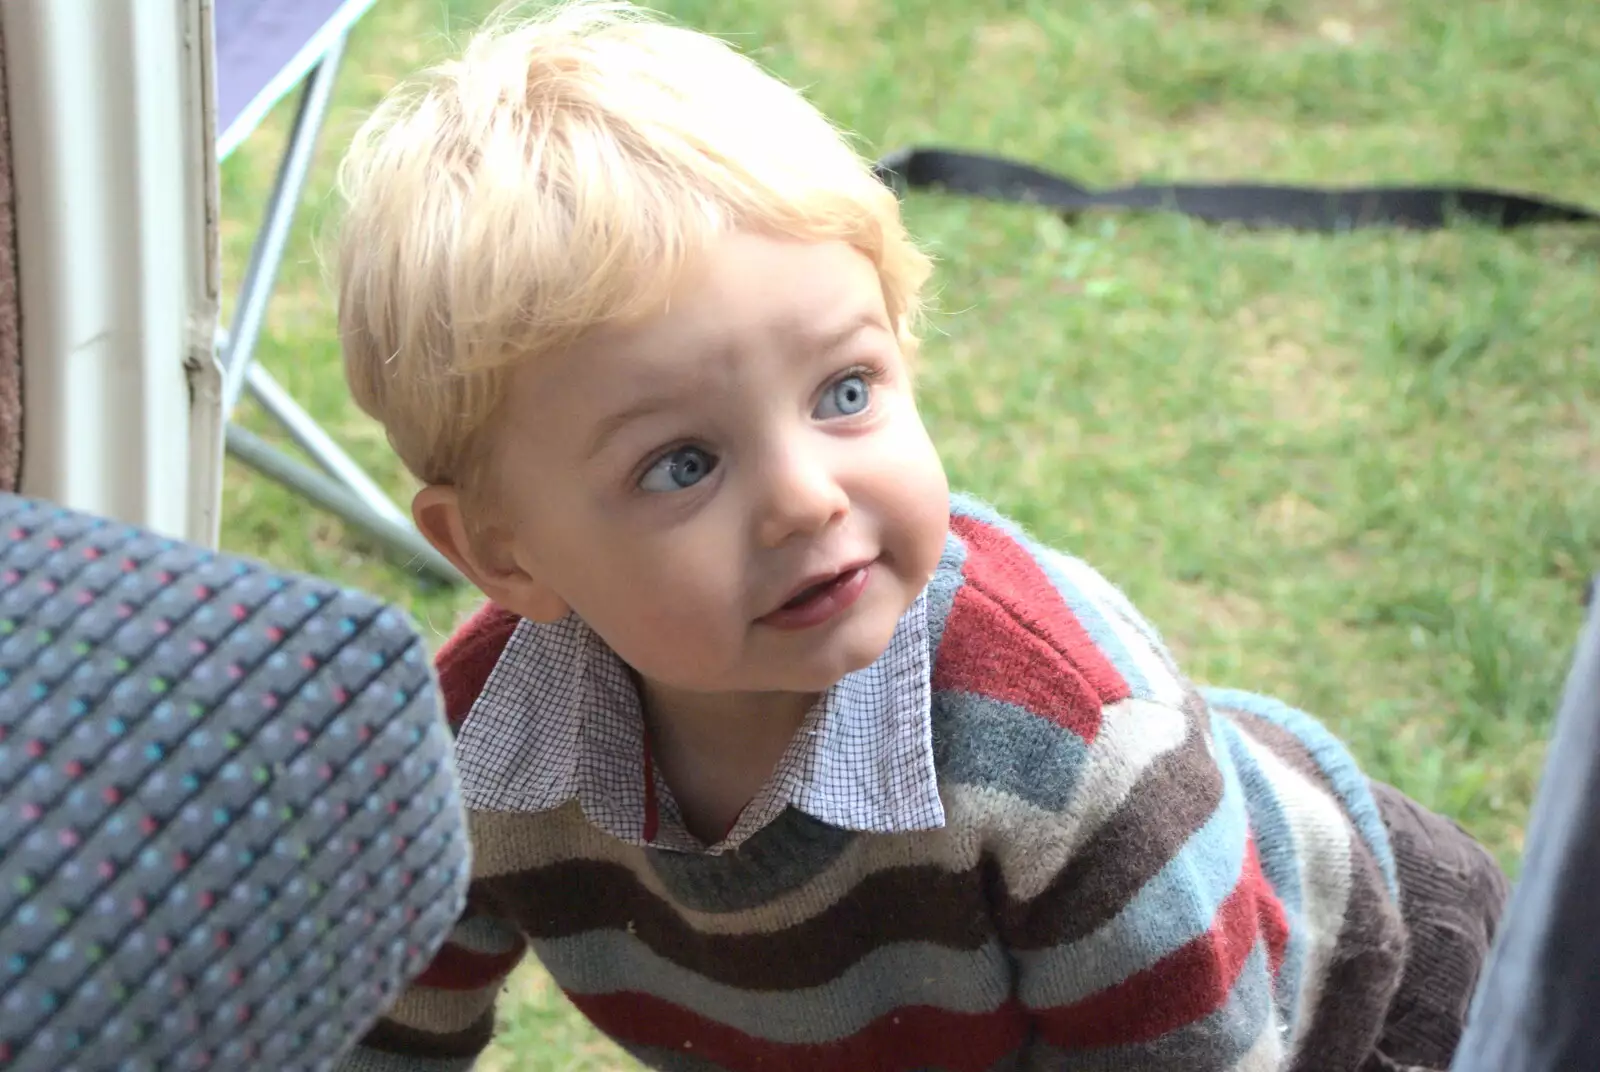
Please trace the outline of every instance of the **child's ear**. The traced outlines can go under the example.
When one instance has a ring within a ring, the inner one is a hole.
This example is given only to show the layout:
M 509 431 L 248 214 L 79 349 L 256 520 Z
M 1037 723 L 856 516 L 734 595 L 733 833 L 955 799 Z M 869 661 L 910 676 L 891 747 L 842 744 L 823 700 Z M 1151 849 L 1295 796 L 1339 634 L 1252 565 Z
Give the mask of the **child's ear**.
M 417 492 L 412 503 L 412 515 L 419 532 L 475 586 L 500 607 L 534 621 L 553 622 L 565 617 L 571 608 L 522 562 L 504 530 L 497 526 L 492 530 L 473 534 L 463 514 L 458 489 L 449 485 L 428 485 Z

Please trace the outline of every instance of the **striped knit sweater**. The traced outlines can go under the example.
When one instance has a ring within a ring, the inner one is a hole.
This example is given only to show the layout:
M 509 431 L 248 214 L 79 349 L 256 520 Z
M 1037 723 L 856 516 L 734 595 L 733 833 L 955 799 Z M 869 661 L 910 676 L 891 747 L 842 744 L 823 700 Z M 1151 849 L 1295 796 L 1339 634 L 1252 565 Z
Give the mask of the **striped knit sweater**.
M 344 1066 L 351 1072 L 466 1070 L 492 1038 L 497 991 L 529 948 L 586 1017 L 648 1066 L 678 1072 L 806 1070 L 1303 1070 L 1354 1072 L 1373 1046 L 1401 971 L 1404 941 L 1392 855 L 1368 785 L 1343 747 L 1307 715 L 1250 693 L 1198 691 L 1179 674 L 1156 634 L 1111 585 L 1076 560 L 1042 547 L 979 503 L 956 499 L 945 555 L 929 588 L 935 759 L 947 819 L 942 830 L 872 835 L 834 829 L 791 808 L 734 852 L 718 856 L 632 847 L 587 824 L 576 804 L 541 813 L 472 813 L 476 861 L 469 913 L 444 951 Z M 493 606 L 476 615 L 441 651 L 438 668 L 451 720 L 466 717 L 516 623 Z

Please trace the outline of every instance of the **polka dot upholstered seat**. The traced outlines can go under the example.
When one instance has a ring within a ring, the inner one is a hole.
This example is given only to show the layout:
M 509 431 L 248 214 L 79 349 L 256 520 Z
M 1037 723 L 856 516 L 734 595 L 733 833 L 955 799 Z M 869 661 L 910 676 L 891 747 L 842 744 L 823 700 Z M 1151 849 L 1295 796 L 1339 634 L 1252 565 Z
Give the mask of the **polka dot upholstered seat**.
M 426 649 L 404 616 L 367 596 L 27 500 L 0 494 L 0 1069 L 45 1072 L 315 1069 L 328 1067 L 432 956 L 462 908 L 468 865 L 462 815 Z

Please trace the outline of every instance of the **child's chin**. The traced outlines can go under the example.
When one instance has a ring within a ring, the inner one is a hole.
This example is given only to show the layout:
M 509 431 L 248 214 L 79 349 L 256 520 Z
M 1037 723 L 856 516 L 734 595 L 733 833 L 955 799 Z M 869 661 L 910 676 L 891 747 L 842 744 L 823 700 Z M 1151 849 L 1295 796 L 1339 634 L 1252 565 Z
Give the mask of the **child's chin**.
M 804 677 L 806 684 L 793 686 L 790 691 L 826 691 L 847 675 L 867 668 L 879 659 L 887 649 L 893 637 L 893 627 L 887 630 L 872 630 L 873 636 L 865 629 L 853 629 L 833 638 L 826 648 L 805 661 L 806 665 L 794 667 L 797 677 Z

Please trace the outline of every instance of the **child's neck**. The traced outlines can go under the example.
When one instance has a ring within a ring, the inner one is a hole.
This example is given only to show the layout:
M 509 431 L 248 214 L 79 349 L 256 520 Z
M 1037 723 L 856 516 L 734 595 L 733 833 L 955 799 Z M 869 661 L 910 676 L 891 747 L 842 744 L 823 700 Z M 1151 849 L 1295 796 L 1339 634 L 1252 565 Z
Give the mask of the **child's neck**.
M 768 780 L 817 697 L 812 694 L 782 693 L 692 693 L 640 680 L 641 694 L 653 757 L 680 810 L 688 831 L 705 844 L 714 844 L 725 837 L 743 810 Z

